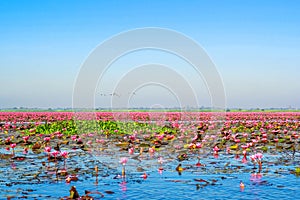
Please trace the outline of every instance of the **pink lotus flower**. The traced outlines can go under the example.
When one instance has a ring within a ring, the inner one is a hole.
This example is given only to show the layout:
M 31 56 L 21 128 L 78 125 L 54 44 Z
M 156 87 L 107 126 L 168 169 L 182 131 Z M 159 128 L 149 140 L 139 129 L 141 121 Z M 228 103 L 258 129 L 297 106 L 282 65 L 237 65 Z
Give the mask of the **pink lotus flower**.
M 195 135 L 192 140 L 194 142 L 198 139 L 198 135 Z
M 36 129 L 30 129 L 29 132 L 32 133 L 36 131 Z
M 197 146 L 193 143 L 191 143 L 187 146 L 191 149 L 195 149 L 196 147 Z
M 126 165 L 126 164 L 128 160 L 128 158 L 126 157 L 122 157 L 120 160 L 120 162 L 122 165 Z
M 71 139 L 74 141 L 78 138 L 76 137 L 78 136 L 74 135 L 70 137 L 72 138 Z
M 210 125 L 208 128 L 211 130 L 212 130 L 216 127 L 214 125 Z
M 12 154 L 14 157 L 14 148 L 16 147 L 16 143 L 12 143 L 13 144 L 10 144 L 11 149 L 12 147 Z
M 146 134 L 144 135 L 143 136 L 144 139 L 149 139 L 150 137 L 150 135 L 148 134 Z
M 128 149 L 128 152 L 131 156 L 134 152 L 134 148 L 132 147 Z
M 258 143 L 258 140 L 254 139 L 252 139 L 252 143 Z
M 235 139 L 234 142 L 236 143 L 240 143 L 240 139 Z
M 202 148 L 202 144 L 200 143 L 196 143 L 196 148 Z
M 256 153 L 255 156 L 256 159 L 261 160 L 263 156 L 263 154 L 261 153 Z
M 45 152 L 46 152 L 50 153 L 51 149 L 51 148 L 52 147 L 49 146 L 45 147 Z
M 156 136 L 158 140 L 163 140 L 164 136 L 164 134 Z
M 84 133 L 83 135 L 82 133 L 82 137 L 87 137 L 87 134 Z
M 264 143 L 268 142 L 267 141 L 267 138 L 263 138 L 260 140 Z
M 89 137 L 93 137 L 95 135 L 93 133 L 89 133 L 88 135 Z
M 52 147 L 49 146 L 45 147 L 45 152 L 49 153 L 48 154 L 48 162 L 50 160 L 50 154 L 51 148 Z M 48 164 L 49 164 L 50 163 L 48 163 Z
M 64 151 L 63 150 L 60 154 L 64 159 L 68 158 L 68 152 Z
M 82 138 L 77 138 L 77 142 L 82 142 Z
M 150 154 L 153 154 L 155 151 L 155 149 L 151 147 L 150 147 L 148 151 L 149 151 Z
M 96 142 L 99 143 L 104 144 L 105 142 L 106 141 L 102 139 L 98 140 L 100 139 L 96 139 Z
M 28 139 L 29 141 L 29 136 L 24 136 L 22 137 L 25 143 L 27 143 Z
M 220 149 L 219 150 L 218 146 L 215 146 L 213 149 L 214 153 L 217 154 Z
M 136 134 L 132 134 L 134 135 L 130 135 L 129 138 L 132 142 L 133 141 L 136 139 Z
M 212 139 L 216 139 L 218 137 L 215 135 L 211 135 L 210 138 Z
M 175 136 L 173 135 L 167 135 L 166 139 L 167 137 L 167 140 L 171 140 L 175 138 Z
M 253 162 L 257 161 L 256 160 L 256 156 L 255 155 L 251 155 L 250 157 Z
M 52 155 L 56 158 L 59 153 L 59 151 L 56 151 L 52 152 Z
M 64 159 L 64 169 L 66 169 L 66 160 L 68 157 L 68 152 L 64 151 L 63 150 L 60 154 Z
M 243 133 L 243 137 L 246 138 L 248 137 L 248 133 Z

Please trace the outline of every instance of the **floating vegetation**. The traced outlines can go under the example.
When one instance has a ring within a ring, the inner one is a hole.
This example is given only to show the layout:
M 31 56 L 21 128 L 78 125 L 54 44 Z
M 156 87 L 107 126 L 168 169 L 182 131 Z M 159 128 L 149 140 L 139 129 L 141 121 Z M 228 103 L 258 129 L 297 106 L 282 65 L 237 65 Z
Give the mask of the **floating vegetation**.
M 0 183 L 1 198 L 44 198 L 63 199 L 80 197 L 94 199 L 101 198 L 107 195 L 114 199 L 126 194 L 126 198 L 148 198 L 157 199 L 171 197 L 176 190 L 185 192 L 177 194 L 179 199 L 185 196 L 201 195 L 196 191 L 205 190 L 215 195 L 206 198 L 224 197 L 225 191 L 228 198 L 243 198 L 243 194 L 252 191 L 254 187 L 262 187 L 261 198 L 272 199 L 268 195 L 272 192 L 278 196 L 277 190 L 286 189 L 286 193 L 280 191 L 282 195 L 286 195 L 285 199 L 299 194 L 298 190 L 294 187 L 300 174 L 299 148 L 300 113 L 220 113 L 220 117 L 216 117 L 218 113 L 175 112 L 165 113 L 150 113 L 143 112 L 121 113 L 104 112 L 94 113 L 46 112 L 0 112 Z M 163 193 L 154 193 L 162 189 Z

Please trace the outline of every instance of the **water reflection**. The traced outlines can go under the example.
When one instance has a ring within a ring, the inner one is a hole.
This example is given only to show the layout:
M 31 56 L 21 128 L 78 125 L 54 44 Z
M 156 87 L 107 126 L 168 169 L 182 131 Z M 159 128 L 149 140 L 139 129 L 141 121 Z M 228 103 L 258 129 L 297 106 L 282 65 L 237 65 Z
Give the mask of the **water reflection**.
M 125 184 L 127 184 L 125 180 L 123 180 L 120 184 L 121 191 L 126 192 L 127 190 L 127 185 Z
M 158 171 L 161 176 L 163 173 L 163 169 L 161 168 L 159 168 Z
M 261 173 L 252 173 L 250 177 L 250 181 L 254 183 L 255 184 L 259 184 L 260 183 L 263 176 Z

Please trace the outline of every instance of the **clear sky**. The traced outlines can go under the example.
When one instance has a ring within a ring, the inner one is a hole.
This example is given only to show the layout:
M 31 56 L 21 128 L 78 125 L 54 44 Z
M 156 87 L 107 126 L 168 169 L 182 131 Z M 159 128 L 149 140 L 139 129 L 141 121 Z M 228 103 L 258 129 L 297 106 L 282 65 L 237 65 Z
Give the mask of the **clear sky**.
M 234 0 L 192 0 L 188 1 L 168 0 L 152 0 L 106 1 L 46 0 L 42 1 L 36 0 L 21 1 L 23 0 L 0 1 L 0 85 L 0 108 L 17 107 L 71 107 L 73 86 L 81 66 L 91 51 L 108 38 L 121 32 L 136 28 L 151 27 L 158 27 L 171 29 L 182 33 L 198 42 L 206 51 L 215 64 L 223 80 L 226 94 L 228 107 L 254 108 L 289 107 L 300 108 L 300 1 L 292 0 L 251 0 L 246 1 Z M 136 95 L 135 104 L 133 97 L 131 104 L 135 106 L 155 106 L 176 104 L 174 95 L 155 85 L 147 92 L 147 88 L 140 89 L 140 96 Z M 104 96 L 97 96 L 110 90 L 104 86 L 100 87 L 96 94 L 97 106 L 104 106 L 108 103 Z M 121 64 L 111 68 L 112 73 L 107 73 L 106 80 L 113 80 L 115 73 L 120 72 L 119 66 L 135 64 L 124 58 Z M 203 98 L 202 106 L 209 106 L 209 99 L 200 91 L 198 95 Z M 143 55 L 144 62 L 150 62 L 146 51 Z M 163 54 L 157 56 L 154 52 L 149 52 L 158 61 Z M 204 89 L 200 86 L 196 90 Z M 146 99 L 142 95 L 148 95 Z M 148 96 L 150 91 L 153 95 Z

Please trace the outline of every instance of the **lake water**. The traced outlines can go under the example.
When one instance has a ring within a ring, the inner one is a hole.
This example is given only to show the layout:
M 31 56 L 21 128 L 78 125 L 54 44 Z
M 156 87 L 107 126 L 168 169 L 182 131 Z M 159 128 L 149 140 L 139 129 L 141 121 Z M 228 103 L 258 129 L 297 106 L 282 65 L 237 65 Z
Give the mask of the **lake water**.
M 64 166 L 64 161 L 60 158 L 56 163 L 53 159 L 49 162 L 46 152 L 33 152 L 29 150 L 28 154 L 24 155 L 21 149 L 16 148 L 15 157 L 10 156 L 10 152 L 1 147 L 0 180 L 0 199 L 14 198 L 39 199 L 56 199 L 68 197 L 71 186 L 75 186 L 80 195 L 84 195 L 88 190 L 96 200 L 102 198 L 109 199 L 234 199 L 297 199 L 300 195 L 300 178 L 293 173 L 296 167 L 300 167 L 300 155 L 297 151 L 293 158 L 291 153 L 271 151 L 264 153 L 262 170 L 260 174 L 248 157 L 247 163 L 242 163 L 242 155 L 238 156 L 234 153 L 219 152 L 217 159 L 208 149 L 201 151 L 176 150 L 172 147 L 163 147 L 153 155 L 146 153 L 140 155 L 136 151 L 132 156 L 121 150 L 112 143 L 100 148 L 96 147 L 86 150 L 64 147 L 60 150 L 69 151 L 69 157 L 66 161 L 66 167 L 69 174 L 77 175 L 79 180 L 66 183 L 65 175 L 60 173 Z M 123 166 L 119 163 L 120 157 L 129 157 L 126 167 L 126 178 L 119 177 Z M 180 162 L 184 169 L 180 175 L 175 169 Z M 179 161 L 177 157 L 186 153 L 187 159 Z M 100 173 L 96 177 L 95 168 L 97 164 Z M 196 166 L 198 155 L 202 166 Z M 160 156 L 164 160 L 162 164 L 157 163 Z M 241 180 L 245 186 L 244 190 L 240 188 Z M 148 176 L 145 180 L 142 176 L 145 172 Z

